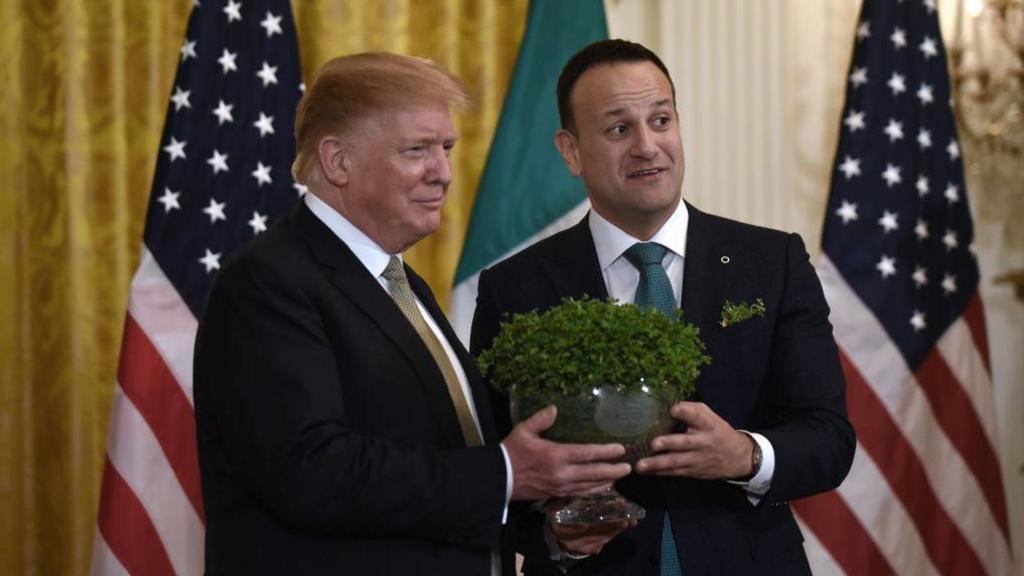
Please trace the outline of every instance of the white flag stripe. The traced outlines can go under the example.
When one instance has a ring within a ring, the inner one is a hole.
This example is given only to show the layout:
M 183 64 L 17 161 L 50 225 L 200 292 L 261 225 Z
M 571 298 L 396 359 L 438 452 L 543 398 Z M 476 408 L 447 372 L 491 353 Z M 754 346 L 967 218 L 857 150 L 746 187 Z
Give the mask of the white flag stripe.
M 991 574 L 1006 574 L 1011 564 L 1010 552 L 992 512 L 972 472 L 938 423 L 926 397 L 913 377 L 899 352 L 889 339 L 881 325 L 844 281 L 826 255 L 822 255 L 817 267 L 831 310 L 830 319 L 833 325 L 837 342 L 879 398 L 920 461 L 939 502 Z M 941 461 L 942 466 L 930 465 Z
M 469 345 L 472 320 L 475 309 L 479 277 L 479 271 L 455 286 L 452 291 L 450 299 L 451 304 L 449 315 L 449 320 L 458 337 L 467 348 Z M 586 214 L 590 207 L 589 200 L 585 200 L 568 211 L 523 242 L 490 263 L 486 267 L 491 266 L 515 254 L 536 242 L 578 223 Z
M 808 559 L 812 572 L 816 576 L 845 576 L 846 572 L 842 569 L 816 535 L 797 515 L 796 520 L 804 538 L 804 549 Z
M 914 574 L 924 576 L 938 573 L 928 556 L 927 550 L 907 511 L 892 490 L 889 483 L 862 445 L 858 444 L 851 470 L 838 492 L 897 574 Z
M 960 383 L 970 401 L 990 444 L 994 447 L 999 447 L 999 438 L 993 390 L 991 379 L 982 357 L 975 345 L 969 329 L 962 316 L 942 336 L 937 342 L 936 346 L 952 373 Z
M 119 434 L 110 436 L 107 451 L 111 463 L 135 494 L 155 528 L 177 574 L 201 574 L 204 566 L 203 549 L 204 526 L 179 483 L 156 438 L 142 416 L 118 384 L 114 390 L 111 427 L 116 426 Z
M 193 349 L 198 322 L 148 250 L 143 244 L 140 266 L 132 281 L 129 305 L 129 312 L 160 355 L 191 404 L 193 404 Z
M 90 570 L 90 574 L 94 575 L 113 576 L 130 576 L 128 572 L 112 552 L 103 537 L 101 532 L 97 529 L 93 542 L 93 546 Z

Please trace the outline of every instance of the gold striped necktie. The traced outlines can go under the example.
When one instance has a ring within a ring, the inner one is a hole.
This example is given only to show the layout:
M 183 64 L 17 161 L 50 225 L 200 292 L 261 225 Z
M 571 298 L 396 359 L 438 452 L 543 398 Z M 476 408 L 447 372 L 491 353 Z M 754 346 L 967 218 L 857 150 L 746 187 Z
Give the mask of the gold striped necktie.
M 390 295 L 419 336 L 430 353 L 442 374 L 455 409 L 467 446 L 479 446 L 483 444 L 480 434 L 472 417 L 468 401 L 449 358 L 436 334 L 432 331 L 420 312 L 413 292 L 410 286 L 401 260 L 393 255 L 382 275 L 388 282 Z

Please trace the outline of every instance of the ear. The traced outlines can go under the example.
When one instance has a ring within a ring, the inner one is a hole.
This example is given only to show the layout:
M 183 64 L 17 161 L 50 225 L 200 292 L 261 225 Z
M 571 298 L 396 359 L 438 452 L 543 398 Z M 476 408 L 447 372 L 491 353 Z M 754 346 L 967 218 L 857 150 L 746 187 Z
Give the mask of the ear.
M 338 136 L 325 136 L 320 141 L 317 148 L 319 164 L 325 179 L 337 188 L 342 188 L 347 185 L 350 177 L 351 165 L 344 142 Z
M 575 176 L 579 176 L 581 172 L 581 164 L 579 159 L 578 138 L 570 132 L 564 129 L 559 129 L 555 135 L 555 146 L 559 151 L 569 171 Z

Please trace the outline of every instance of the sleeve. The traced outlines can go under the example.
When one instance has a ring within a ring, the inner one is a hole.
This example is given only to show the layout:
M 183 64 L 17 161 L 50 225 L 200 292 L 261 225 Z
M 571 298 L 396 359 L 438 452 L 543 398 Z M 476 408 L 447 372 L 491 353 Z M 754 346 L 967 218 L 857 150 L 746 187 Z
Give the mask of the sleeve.
M 323 317 L 295 278 L 269 262 L 239 261 L 215 284 L 197 343 L 196 382 L 207 391 L 209 415 L 227 461 L 227 468 L 272 514 L 294 529 L 312 533 L 426 538 L 494 548 L 499 541 L 506 485 L 504 460 L 498 445 L 448 450 L 427 444 L 404 443 L 363 433 L 347 424 L 346 412 L 359 408 L 345 405 L 341 390 L 356 371 L 344 370 L 328 336 Z
M 767 428 L 755 430 L 764 435 L 775 449 L 774 475 L 764 501 L 771 503 L 804 497 L 829 490 L 839 485 L 851 468 L 855 444 L 855 433 L 846 416 L 845 381 L 828 317 L 829 311 L 820 283 L 811 265 L 803 243 L 798 235 L 790 234 L 786 246 L 784 284 L 771 345 L 767 376 L 773 387 L 767 397 Z

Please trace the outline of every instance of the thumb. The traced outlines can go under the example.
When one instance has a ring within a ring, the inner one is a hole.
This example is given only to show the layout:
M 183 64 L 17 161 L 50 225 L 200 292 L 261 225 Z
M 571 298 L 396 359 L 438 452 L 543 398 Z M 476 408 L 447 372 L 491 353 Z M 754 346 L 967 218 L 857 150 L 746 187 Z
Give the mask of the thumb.
M 557 407 L 554 405 L 550 405 L 538 411 L 522 423 L 522 426 L 528 431 L 534 434 L 538 434 L 550 428 L 555 422 L 557 415 Z

